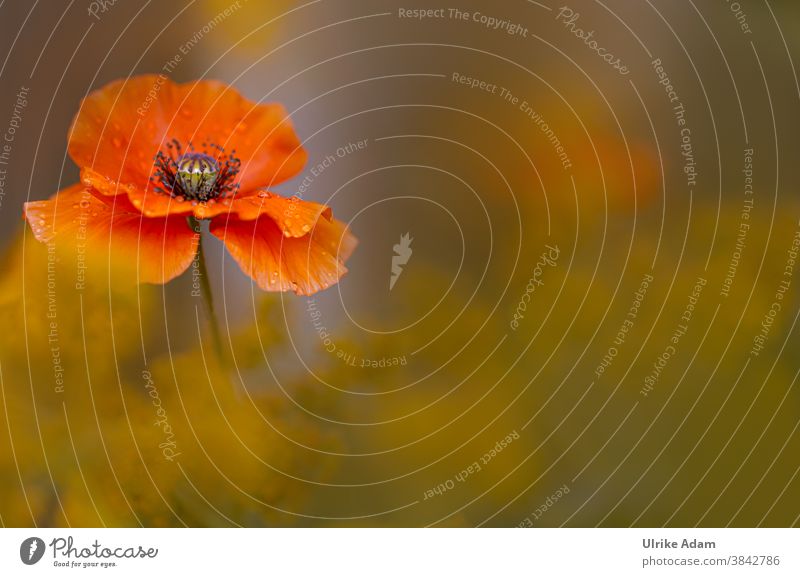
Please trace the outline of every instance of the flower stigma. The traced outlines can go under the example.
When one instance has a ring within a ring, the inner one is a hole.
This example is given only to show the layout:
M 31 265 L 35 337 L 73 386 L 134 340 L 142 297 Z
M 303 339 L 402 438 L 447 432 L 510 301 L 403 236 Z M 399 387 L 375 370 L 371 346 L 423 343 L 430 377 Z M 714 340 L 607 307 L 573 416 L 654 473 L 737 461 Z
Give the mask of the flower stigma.
M 222 146 L 202 144 L 203 152 L 195 150 L 191 142 L 186 152 L 176 139 L 166 145 L 167 152 L 159 151 L 155 158 L 155 169 L 151 178 L 156 192 L 170 196 L 181 202 L 188 200 L 194 204 L 201 203 L 213 203 L 218 199 L 231 198 L 240 186 L 233 182 L 240 169 L 241 162 L 235 155 L 235 151 L 227 154 Z

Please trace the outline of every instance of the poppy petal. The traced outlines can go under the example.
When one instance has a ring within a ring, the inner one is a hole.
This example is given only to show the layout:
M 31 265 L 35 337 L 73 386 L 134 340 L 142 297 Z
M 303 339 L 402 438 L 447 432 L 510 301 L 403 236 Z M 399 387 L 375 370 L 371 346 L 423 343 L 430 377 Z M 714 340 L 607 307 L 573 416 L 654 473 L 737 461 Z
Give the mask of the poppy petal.
M 231 204 L 231 211 L 241 220 L 254 220 L 263 215 L 269 216 L 277 224 L 285 236 L 300 237 L 307 235 L 323 215 L 330 221 L 332 216 L 331 209 L 325 205 L 308 201 L 304 201 L 296 197 L 285 197 L 266 191 L 262 191 L 257 194 L 240 198 L 235 198 Z
M 180 202 L 176 199 L 161 193 L 156 192 L 152 189 L 144 189 L 133 185 L 120 183 L 108 178 L 91 168 L 83 167 L 81 171 L 81 180 L 85 186 L 104 196 L 113 197 L 120 195 L 128 200 L 130 204 L 134 206 L 136 210 L 148 217 L 163 217 L 171 215 L 193 214 L 194 208 L 189 201 Z
M 336 283 L 348 271 L 344 264 L 358 243 L 345 224 L 331 218 L 329 208 L 319 217 L 310 231 L 301 236 L 288 235 L 272 217 L 266 214 L 254 220 L 230 219 L 219 217 L 211 221 L 210 231 L 224 242 L 228 250 L 244 272 L 256 281 L 261 289 L 267 291 L 292 291 L 301 295 L 311 295 Z
M 93 167 L 96 171 L 114 181 L 135 185 L 143 188 L 147 186 L 153 167 L 155 155 L 169 139 L 168 131 L 174 111 L 170 105 L 176 99 L 176 84 L 157 75 L 145 75 L 133 78 L 117 80 L 90 94 L 84 99 L 72 125 L 69 135 L 68 150 L 71 157 L 78 166 Z
M 90 189 L 81 184 L 76 184 L 61 191 L 48 200 L 29 202 L 24 205 L 24 214 L 37 241 L 48 243 L 57 238 L 89 246 L 98 250 L 111 248 L 115 254 L 138 263 L 139 281 L 162 284 L 178 276 L 189 267 L 195 255 L 197 246 L 197 234 L 189 228 L 184 217 L 154 218 L 145 218 L 125 202 L 116 203 L 114 198 L 100 198 Z
M 179 85 L 176 117 L 173 123 L 172 137 L 186 142 L 190 141 L 199 142 L 203 140 L 223 146 L 229 153 L 234 151 L 242 163 L 238 179 L 242 193 L 247 193 L 261 187 L 276 185 L 298 174 L 307 161 L 307 153 L 302 147 L 283 106 L 277 103 L 257 104 L 243 97 L 235 89 L 221 82 L 203 80 Z
M 279 183 L 297 174 L 305 163 L 307 157 L 297 138 L 282 106 L 278 104 L 256 104 L 242 97 L 235 89 L 217 81 L 199 81 L 178 85 L 162 75 L 146 75 L 113 82 L 90 94 L 84 101 L 71 129 L 68 148 L 70 155 L 79 166 L 91 168 L 114 184 L 118 182 L 145 191 L 152 175 L 155 155 L 175 138 L 185 147 L 191 142 L 197 145 L 207 143 L 221 146 L 241 159 L 241 170 L 237 178 L 242 194 L 260 187 Z
M 137 210 L 149 217 L 162 217 L 170 215 L 192 214 L 199 219 L 210 219 L 231 212 L 233 218 L 244 220 L 254 220 L 264 213 L 278 223 L 284 233 L 288 232 L 288 236 L 300 237 L 308 233 L 321 215 L 326 214 L 330 220 L 330 209 L 324 205 L 307 201 L 303 201 L 296 197 L 285 197 L 266 191 L 261 191 L 257 194 L 227 199 L 220 202 L 202 203 L 180 202 L 174 198 L 151 190 L 145 191 L 132 186 L 113 182 L 91 168 L 82 168 L 81 179 L 85 185 L 102 194 L 111 197 L 123 194 Z

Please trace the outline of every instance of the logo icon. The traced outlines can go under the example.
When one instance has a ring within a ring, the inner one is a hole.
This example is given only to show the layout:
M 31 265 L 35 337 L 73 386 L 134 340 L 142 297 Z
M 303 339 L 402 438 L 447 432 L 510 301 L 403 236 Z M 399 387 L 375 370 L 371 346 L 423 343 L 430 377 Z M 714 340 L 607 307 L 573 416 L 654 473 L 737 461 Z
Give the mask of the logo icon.
M 400 237 L 400 243 L 393 246 L 394 252 L 392 259 L 391 275 L 389 285 L 390 292 L 403 271 L 403 266 L 407 264 L 413 252 L 410 246 L 413 240 L 410 236 L 410 233 L 406 233 Z
M 22 562 L 27 565 L 33 565 L 40 561 L 45 552 L 45 542 L 41 539 L 37 537 L 29 537 L 23 541 L 20 547 L 20 557 Z

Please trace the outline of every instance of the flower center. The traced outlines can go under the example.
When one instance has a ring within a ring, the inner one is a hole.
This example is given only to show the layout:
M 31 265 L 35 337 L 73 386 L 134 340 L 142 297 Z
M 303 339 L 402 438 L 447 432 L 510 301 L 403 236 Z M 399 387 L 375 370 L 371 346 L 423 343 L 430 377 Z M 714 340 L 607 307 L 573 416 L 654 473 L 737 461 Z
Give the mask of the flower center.
M 151 181 L 156 192 L 168 195 L 179 201 L 190 200 L 195 203 L 213 201 L 218 198 L 226 198 L 234 195 L 239 186 L 232 182 L 239 171 L 241 163 L 234 155 L 236 151 L 226 154 L 224 148 L 216 145 L 202 144 L 203 152 L 196 151 L 190 142 L 185 153 L 182 146 L 176 139 L 166 145 L 167 152 L 159 151 L 155 158 L 155 168 Z
M 181 156 L 177 163 L 177 176 L 182 188 L 191 196 L 200 198 L 207 197 L 212 191 L 219 175 L 219 163 L 209 155 L 200 153 L 186 153 Z

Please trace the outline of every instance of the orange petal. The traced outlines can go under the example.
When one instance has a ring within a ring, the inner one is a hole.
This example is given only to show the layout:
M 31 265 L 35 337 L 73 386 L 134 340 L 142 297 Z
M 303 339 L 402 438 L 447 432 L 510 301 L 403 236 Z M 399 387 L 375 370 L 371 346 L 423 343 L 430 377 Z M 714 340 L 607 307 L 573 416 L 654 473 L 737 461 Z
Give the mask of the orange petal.
M 124 198 L 126 206 L 130 206 L 134 212 L 138 211 L 147 217 L 162 217 L 184 215 L 193 215 L 199 219 L 207 219 L 231 211 L 233 200 L 219 202 L 212 200 L 207 203 L 200 203 L 187 200 L 180 201 L 163 193 L 155 192 L 152 188 L 145 189 L 132 185 L 118 183 L 104 176 L 93 169 L 84 167 L 81 171 L 81 179 L 83 184 L 103 196 L 109 198 L 116 198 L 118 203 L 122 203 Z M 253 210 L 247 205 L 242 205 L 246 211 Z
M 147 217 L 163 217 L 171 215 L 187 215 L 193 213 L 193 205 L 187 201 L 180 202 L 166 194 L 155 192 L 152 188 L 148 189 L 129 184 L 119 183 L 90 168 L 84 167 L 81 171 L 81 180 L 85 186 L 104 196 L 113 197 L 120 195 L 128 200 L 133 207 Z
M 162 75 L 145 75 L 113 82 L 92 93 L 84 100 L 70 132 L 69 151 L 72 158 L 80 167 L 89 167 L 113 181 L 146 189 L 152 171 L 155 154 L 170 140 L 177 139 L 185 146 L 192 142 L 199 147 L 204 142 L 224 146 L 228 154 L 234 150 L 243 163 L 237 180 L 243 193 L 281 182 L 297 174 L 305 163 L 306 157 L 282 106 L 277 104 L 256 104 L 242 97 L 235 89 L 217 81 L 200 81 L 178 85 Z
M 241 220 L 254 220 L 263 214 L 275 221 L 285 236 L 300 237 L 307 235 L 314 227 L 322 215 L 329 221 L 331 218 L 331 209 L 325 205 L 301 200 L 297 197 L 285 197 L 266 191 L 262 191 L 257 194 L 234 199 L 231 204 L 231 211 Z
M 57 239 L 96 250 L 111 249 L 122 258 L 137 265 L 140 282 L 164 283 L 178 276 L 188 268 L 196 254 L 197 236 L 188 226 L 184 217 L 156 218 L 146 218 L 125 202 L 115 203 L 114 199 L 101 199 L 83 185 L 77 184 L 63 190 L 49 200 L 29 202 L 24 205 L 24 213 L 37 241 L 48 243 Z
M 147 185 L 153 165 L 154 157 L 169 137 L 168 132 L 170 119 L 169 104 L 175 100 L 176 85 L 155 74 L 115 81 L 92 93 L 84 99 L 70 129 L 68 146 L 69 154 L 79 167 L 88 166 L 112 180 L 143 187 Z
M 307 154 L 301 145 L 282 105 L 274 103 L 258 104 L 244 98 L 234 89 L 223 83 L 215 81 L 198 81 L 178 86 L 178 98 L 175 116 L 170 133 L 174 139 L 198 143 L 204 141 L 224 146 L 227 152 L 235 150 L 242 163 L 238 179 L 241 191 L 246 193 L 260 187 L 273 186 L 298 174 L 307 161 Z
M 259 193 L 206 203 L 193 203 L 186 200 L 180 201 L 161 193 L 115 182 L 89 168 L 82 168 L 81 179 L 84 185 L 108 197 L 122 195 L 129 200 L 131 205 L 148 217 L 163 217 L 171 215 L 187 215 L 192 214 L 199 219 L 210 219 L 231 212 L 233 218 L 244 220 L 255 220 L 262 214 L 266 214 L 276 222 L 284 233 L 296 237 L 304 236 L 312 229 L 321 215 L 326 214 L 327 218 L 331 217 L 330 209 L 324 205 L 307 201 L 302 201 L 296 197 L 287 198 L 267 191 L 260 191 Z
M 290 229 L 282 230 L 272 216 L 267 214 L 255 220 L 241 220 L 233 218 L 219 217 L 211 221 L 210 231 L 224 242 L 228 250 L 244 272 L 254 279 L 260 288 L 267 291 L 292 291 L 302 295 L 311 295 L 336 283 L 347 271 L 344 264 L 358 243 L 344 223 L 331 218 L 329 209 L 323 211 L 310 231 L 301 236 L 293 236 Z

